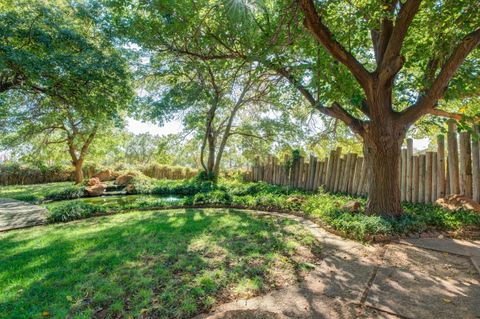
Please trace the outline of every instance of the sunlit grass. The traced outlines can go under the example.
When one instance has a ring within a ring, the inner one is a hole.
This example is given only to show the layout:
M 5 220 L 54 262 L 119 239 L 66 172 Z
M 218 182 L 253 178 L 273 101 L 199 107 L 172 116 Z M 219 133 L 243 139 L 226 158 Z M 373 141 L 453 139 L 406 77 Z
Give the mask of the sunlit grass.
M 33 202 L 43 200 L 45 196 L 49 193 L 53 191 L 59 191 L 65 189 L 66 187 L 74 185 L 73 182 L 59 182 L 55 183 L 42 184 L 24 185 L 20 185 L 0 186 L 0 198 L 9 198 L 28 201 Z
M 313 261 L 295 255 L 299 246 L 318 253 L 318 243 L 307 231 L 293 221 L 270 217 L 256 217 L 243 211 L 227 210 L 189 210 L 154 212 L 135 212 L 102 217 L 68 223 L 38 227 L 26 230 L 8 232 L 0 235 L 0 317 L 11 318 L 43 318 L 46 314 L 52 318 L 128 317 L 175 318 L 187 318 L 206 310 L 216 303 L 263 293 L 274 287 L 297 280 L 300 273 Z

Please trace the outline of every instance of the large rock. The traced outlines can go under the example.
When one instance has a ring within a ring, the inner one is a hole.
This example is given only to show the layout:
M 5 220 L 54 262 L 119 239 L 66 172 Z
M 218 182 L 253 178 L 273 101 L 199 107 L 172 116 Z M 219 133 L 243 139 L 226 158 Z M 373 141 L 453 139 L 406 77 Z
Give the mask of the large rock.
M 435 204 L 442 207 L 452 211 L 456 211 L 460 209 L 470 210 L 475 212 L 480 213 L 480 204 L 471 199 L 466 197 L 462 195 L 454 194 L 455 195 L 450 195 L 444 198 L 440 198 L 436 200 Z
M 87 181 L 86 186 L 93 186 L 101 183 L 99 178 L 94 178 L 96 177 L 92 178 L 91 178 Z
M 101 171 L 93 176 L 93 178 L 97 178 L 101 181 L 111 181 L 115 180 L 118 175 L 116 173 L 109 169 Z
M 127 173 L 117 177 L 115 183 L 120 186 L 127 186 L 133 179 L 137 175 L 134 173 Z
M 132 184 L 128 184 L 125 189 L 125 190 L 127 194 L 131 194 L 135 193 L 135 186 Z
M 98 178 L 91 178 L 87 183 L 88 186 L 85 188 L 85 192 L 86 192 L 88 196 L 99 196 L 103 195 L 107 187 L 107 185 L 103 183 L 102 184 Z

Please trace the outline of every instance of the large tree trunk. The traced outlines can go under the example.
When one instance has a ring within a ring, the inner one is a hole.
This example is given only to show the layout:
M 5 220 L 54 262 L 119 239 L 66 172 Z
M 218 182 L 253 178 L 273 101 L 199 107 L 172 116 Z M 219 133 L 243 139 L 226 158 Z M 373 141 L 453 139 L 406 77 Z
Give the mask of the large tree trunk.
M 381 125 L 377 128 L 371 127 L 367 132 L 364 138 L 364 154 L 368 169 L 368 173 L 369 193 L 366 210 L 367 214 L 397 217 L 403 213 L 401 202 L 399 179 L 399 164 L 401 149 L 405 131 L 394 126 Z
M 215 163 L 215 155 L 216 147 L 215 138 L 212 133 L 210 137 L 209 135 L 207 139 L 208 141 L 208 153 L 207 168 L 207 172 L 209 175 L 213 173 L 214 173 Z
M 84 179 L 83 168 L 83 159 L 79 160 L 77 160 L 74 162 L 75 172 L 75 183 L 78 184 L 82 183 Z

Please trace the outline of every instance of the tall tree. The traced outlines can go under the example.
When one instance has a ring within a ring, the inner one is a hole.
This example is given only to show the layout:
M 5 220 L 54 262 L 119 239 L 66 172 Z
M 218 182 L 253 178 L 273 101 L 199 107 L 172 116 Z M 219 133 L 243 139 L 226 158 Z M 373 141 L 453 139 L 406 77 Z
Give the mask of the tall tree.
M 144 86 L 144 95 L 139 112 L 145 119 L 163 121 L 171 117 L 175 114 L 182 114 L 186 130 L 198 132 L 200 139 L 199 161 L 207 176 L 213 178 L 219 174 L 222 160 L 229 138 L 233 135 L 243 134 L 234 127 L 238 125 L 238 115 L 247 105 L 269 103 L 269 98 L 273 98 L 273 86 L 269 78 L 279 78 L 276 74 L 258 65 L 241 61 L 200 61 L 193 57 L 179 54 L 175 51 L 167 50 L 160 55 L 156 55 L 149 65 Z M 155 61 L 161 61 L 158 66 Z
M 118 113 L 127 107 L 132 94 L 129 74 L 125 60 L 110 41 L 81 6 L 44 6 L 28 5 L 20 9 L 13 6 L 4 14 L 11 23 L 0 24 L 0 31 L 3 36 L 3 44 L 0 48 L 0 71 L 7 89 L 0 93 L 1 108 L 7 115 L 0 118 L 2 122 L 0 128 L 7 137 L 2 142 L 24 142 L 40 133 L 46 134 L 46 143 L 52 143 L 51 138 L 61 137 L 54 142 L 64 142 L 72 159 L 72 164 L 75 168 L 75 177 L 77 184 L 83 180 L 82 167 L 90 146 L 98 131 L 112 125 L 118 118 Z M 22 14 L 30 13 L 26 18 Z
M 367 213 L 397 216 L 403 212 L 400 201 L 398 167 L 401 144 L 409 127 L 424 115 L 443 116 L 459 119 L 463 114 L 448 112 L 443 107 L 444 101 L 479 92 L 478 52 L 477 47 L 480 41 L 479 8 L 476 1 L 395 0 L 337 1 L 296 0 L 245 2 L 216 2 L 198 0 L 188 3 L 167 3 L 160 7 L 145 2 L 140 8 L 132 7 L 134 13 L 122 20 L 122 28 L 127 29 L 143 25 L 143 35 L 135 35 L 154 50 L 172 50 L 206 61 L 221 59 L 238 59 L 251 62 L 256 61 L 280 74 L 319 112 L 343 122 L 356 134 L 362 138 L 370 174 Z

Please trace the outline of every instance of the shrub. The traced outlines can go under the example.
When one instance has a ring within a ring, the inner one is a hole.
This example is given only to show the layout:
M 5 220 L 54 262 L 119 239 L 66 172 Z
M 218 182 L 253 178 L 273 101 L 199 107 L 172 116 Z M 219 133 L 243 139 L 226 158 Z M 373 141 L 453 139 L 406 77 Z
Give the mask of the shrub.
M 32 203 L 36 203 L 41 201 L 41 197 L 31 194 L 22 194 L 18 195 L 12 196 L 13 199 L 26 202 Z
M 135 173 L 131 173 L 135 175 L 135 176 L 130 182 L 134 187 L 132 192 L 130 193 L 137 194 L 151 194 L 156 184 L 155 180 L 142 174 L 143 173 L 135 172 Z
M 59 200 L 74 199 L 82 197 L 85 193 L 85 189 L 84 186 L 69 186 L 65 188 L 64 189 L 51 191 L 45 195 L 45 200 Z
M 204 193 L 212 191 L 216 189 L 216 185 L 211 181 L 207 181 L 201 182 L 194 180 L 185 182 L 169 181 L 157 181 L 150 191 L 151 194 L 162 195 L 179 195 L 183 196 L 194 195 L 198 193 Z
M 232 202 L 232 197 L 228 192 L 221 190 L 216 190 L 211 192 L 205 193 L 197 193 L 193 198 L 193 204 L 220 204 L 224 205 L 231 204 Z
M 241 183 L 237 182 L 235 183 L 226 183 L 225 185 L 230 191 L 232 195 L 243 196 L 247 195 L 266 194 L 285 194 L 292 193 L 292 190 L 287 188 L 287 187 L 271 185 L 264 182 L 259 182 Z
M 195 182 L 201 182 L 208 181 L 217 182 L 218 178 L 213 172 L 207 173 L 206 171 L 202 170 L 192 179 Z
M 65 222 L 85 218 L 90 216 L 96 213 L 106 211 L 102 207 L 78 201 L 74 201 L 72 202 L 62 203 L 55 207 L 50 210 L 46 220 L 50 223 Z

